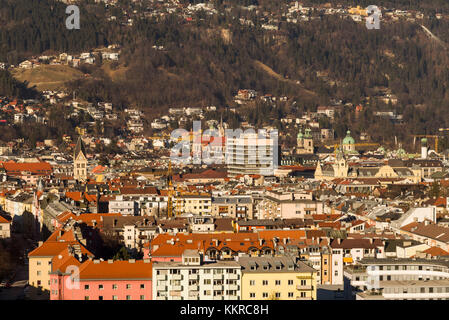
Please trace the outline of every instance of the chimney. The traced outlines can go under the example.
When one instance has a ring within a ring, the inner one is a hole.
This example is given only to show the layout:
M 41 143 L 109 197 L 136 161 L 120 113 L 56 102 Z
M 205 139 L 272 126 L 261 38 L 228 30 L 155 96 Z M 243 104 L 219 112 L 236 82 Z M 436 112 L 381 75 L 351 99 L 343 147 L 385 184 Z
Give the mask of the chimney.
M 151 261 L 151 259 L 144 259 L 144 263 L 150 263 Z
M 43 241 L 39 241 L 38 244 L 39 248 L 41 245 L 42 247 Z
M 430 221 L 426 219 L 427 220 L 424 220 L 425 227 L 426 225 L 427 227 L 430 223 Z
M 107 260 L 109 264 L 112 264 L 113 263 L 113 259 L 108 259 L 110 260 Z
M 135 259 L 129 259 L 128 262 L 131 263 L 135 263 Z
M 99 259 L 95 259 L 93 260 L 94 264 L 99 264 L 100 262 L 100 260 Z
M 263 239 L 259 239 L 259 245 L 262 246 L 264 241 Z
M 337 243 L 340 244 L 341 244 L 341 240 L 343 240 L 341 238 L 337 238 Z

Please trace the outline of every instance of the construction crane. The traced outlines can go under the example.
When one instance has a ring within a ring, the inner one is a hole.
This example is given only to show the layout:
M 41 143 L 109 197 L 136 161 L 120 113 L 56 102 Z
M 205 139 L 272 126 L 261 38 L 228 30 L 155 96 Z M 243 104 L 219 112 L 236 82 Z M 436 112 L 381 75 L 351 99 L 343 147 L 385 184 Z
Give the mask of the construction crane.
M 439 136 L 437 135 L 411 135 L 414 137 L 413 142 L 413 146 L 415 147 L 416 142 L 416 138 L 434 138 L 435 144 L 435 152 L 438 153 L 438 146 Z M 442 131 L 441 128 L 440 131 Z
M 168 170 L 167 170 L 168 190 L 168 194 L 167 211 L 167 215 L 168 217 L 172 217 L 173 215 L 173 201 L 174 189 L 172 179 L 172 168 L 171 161 L 169 161 Z

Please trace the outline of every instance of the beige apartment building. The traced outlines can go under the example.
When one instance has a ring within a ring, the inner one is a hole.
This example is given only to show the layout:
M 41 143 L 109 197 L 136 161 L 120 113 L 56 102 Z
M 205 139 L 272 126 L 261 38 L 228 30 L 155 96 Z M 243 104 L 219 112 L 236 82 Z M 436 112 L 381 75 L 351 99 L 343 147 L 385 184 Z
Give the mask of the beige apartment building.
M 295 262 L 291 257 L 240 257 L 237 262 L 242 266 L 241 295 L 241 300 L 316 300 L 317 294 L 317 275 L 318 271 L 301 261 Z

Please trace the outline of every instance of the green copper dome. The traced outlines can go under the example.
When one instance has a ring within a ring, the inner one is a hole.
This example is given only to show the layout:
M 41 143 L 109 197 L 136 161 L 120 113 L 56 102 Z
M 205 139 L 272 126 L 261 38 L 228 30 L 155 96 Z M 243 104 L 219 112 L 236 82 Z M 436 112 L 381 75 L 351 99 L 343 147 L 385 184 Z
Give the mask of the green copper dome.
M 311 129 L 307 128 L 306 130 L 305 128 L 305 132 L 304 137 L 307 138 L 312 138 L 311 131 Z
M 355 144 L 355 140 L 350 136 L 350 130 L 348 130 L 347 133 L 346 137 L 343 139 L 342 144 L 345 145 Z
M 298 132 L 297 139 L 303 139 L 303 135 L 301 131 L 301 130 Z

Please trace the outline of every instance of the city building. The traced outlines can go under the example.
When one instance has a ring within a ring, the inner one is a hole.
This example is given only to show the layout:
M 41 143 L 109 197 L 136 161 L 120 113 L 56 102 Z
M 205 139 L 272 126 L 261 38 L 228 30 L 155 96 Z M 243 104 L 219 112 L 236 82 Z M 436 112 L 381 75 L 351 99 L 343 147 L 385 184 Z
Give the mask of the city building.
M 239 257 L 238 262 L 242 268 L 241 293 L 241 300 L 316 300 L 317 296 L 317 271 L 313 268 L 301 261 L 296 261 L 290 257 Z
M 153 273 L 154 277 L 153 286 L 153 300 L 240 300 L 240 282 L 241 276 L 240 265 L 234 261 L 225 261 L 205 262 L 202 255 L 196 250 L 187 249 L 182 253 L 182 261 L 178 262 L 153 262 Z

